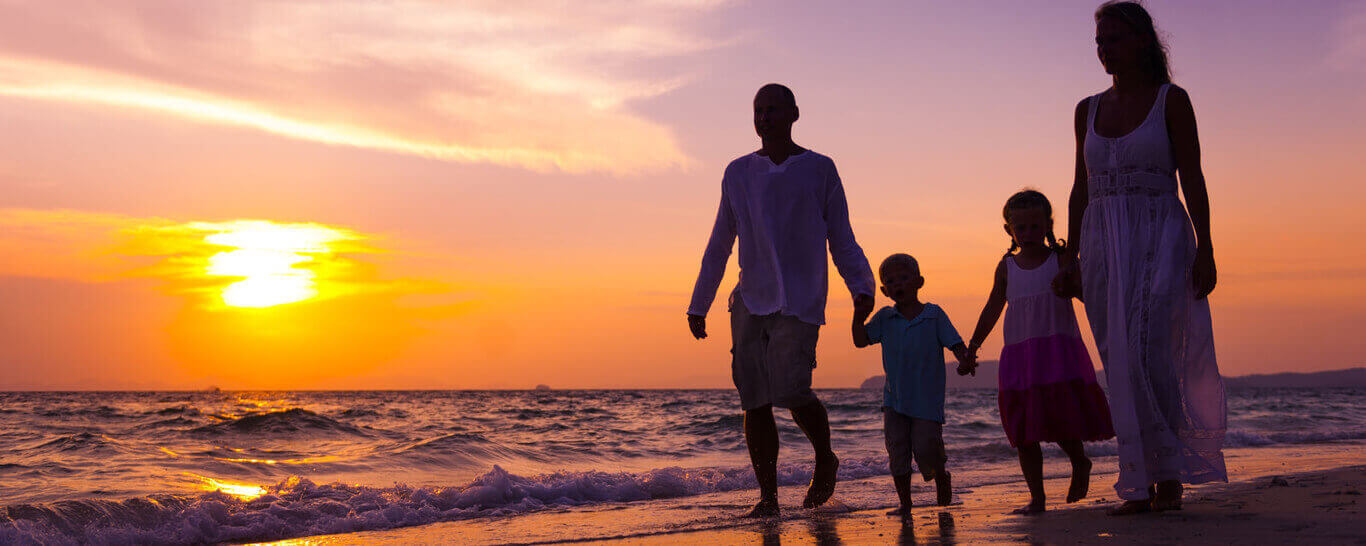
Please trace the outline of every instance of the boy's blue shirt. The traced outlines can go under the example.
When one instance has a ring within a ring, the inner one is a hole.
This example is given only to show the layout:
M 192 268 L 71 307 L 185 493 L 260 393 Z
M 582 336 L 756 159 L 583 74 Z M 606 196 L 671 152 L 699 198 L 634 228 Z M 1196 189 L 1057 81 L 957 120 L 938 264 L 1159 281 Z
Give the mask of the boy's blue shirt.
M 886 378 L 883 406 L 907 416 L 943 423 L 946 380 L 944 349 L 963 342 L 942 308 L 930 303 L 926 303 L 918 316 L 908 319 L 892 306 L 882 307 L 866 324 L 869 341 L 882 344 L 882 360 Z

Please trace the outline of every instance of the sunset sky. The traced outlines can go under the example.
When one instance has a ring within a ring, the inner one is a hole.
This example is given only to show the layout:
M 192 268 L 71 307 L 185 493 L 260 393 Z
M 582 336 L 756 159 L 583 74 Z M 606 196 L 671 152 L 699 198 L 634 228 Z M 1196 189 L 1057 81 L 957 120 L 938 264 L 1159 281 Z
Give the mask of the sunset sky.
M 792 86 L 802 110 L 795 140 L 835 159 L 844 180 L 856 235 L 873 263 L 896 251 L 917 255 L 927 280 L 922 298 L 941 304 L 967 337 L 1009 241 L 1000 227 L 1003 199 L 1023 186 L 1037 187 L 1054 200 L 1061 235 L 1073 161 L 1071 118 L 1076 101 L 1109 85 L 1094 53 L 1093 1 L 814 3 L 663 0 L 619 2 L 242 1 L 226 2 L 0 2 L 0 389 L 232 389 L 708 387 L 730 386 L 728 319 L 719 300 L 704 343 L 688 336 L 684 315 L 727 162 L 758 147 L 749 112 L 754 90 L 771 80 Z M 1212 297 L 1219 365 L 1225 375 L 1346 368 L 1364 363 L 1366 318 L 1366 2 L 1172 1 L 1147 1 L 1170 46 L 1175 81 L 1191 93 L 1200 126 L 1220 283 Z M 881 370 L 876 349 L 854 350 L 847 330 L 851 304 L 835 271 L 815 386 L 850 387 Z M 1000 351 L 999 329 L 983 349 L 984 359 Z M 734 258 L 720 297 L 735 283 Z

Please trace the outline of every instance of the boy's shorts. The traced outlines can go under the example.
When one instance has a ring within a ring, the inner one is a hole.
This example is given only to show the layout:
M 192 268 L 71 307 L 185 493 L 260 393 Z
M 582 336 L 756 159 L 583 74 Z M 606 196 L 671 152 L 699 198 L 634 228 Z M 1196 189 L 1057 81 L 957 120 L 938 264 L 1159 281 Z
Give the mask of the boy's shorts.
M 732 363 L 732 378 L 740 396 L 742 408 L 747 411 L 771 404 L 782 408 L 797 408 L 819 401 L 811 388 L 812 371 L 816 364 L 815 355 L 819 326 L 801 321 L 795 317 L 775 313 L 761 316 L 751 315 L 738 295 L 731 303 Z
M 889 408 L 883 408 L 885 440 L 890 462 L 891 475 L 899 476 L 912 474 L 912 459 L 913 457 L 926 482 L 933 479 L 939 469 L 943 468 L 947 458 L 942 437 L 942 424 L 935 421 L 911 417 L 899 413 Z

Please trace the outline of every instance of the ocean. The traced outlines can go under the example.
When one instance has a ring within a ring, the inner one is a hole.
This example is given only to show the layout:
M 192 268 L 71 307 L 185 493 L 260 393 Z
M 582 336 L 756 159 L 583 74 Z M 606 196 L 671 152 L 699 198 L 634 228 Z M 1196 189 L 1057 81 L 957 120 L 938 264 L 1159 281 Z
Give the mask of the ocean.
M 724 499 L 715 510 L 740 512 L 755 498 L 735 392 L 728 390 L 605 390 L 593 391 L 142 392 L 0 393 L 0 543 L 163 543 L 248 542 L 449 522 L 518 528 L 517 521 L 556 511 L 587 513 L 685 505 L 699 498 Z M 1255 448 L 1291 444 L 1366 444 L 1366 388 L 1244 389 L 1229 391 L 1229 447 Z M 959 496 L 968 495 L 974 486 L 1020 480 L 1014 454 L 1001 431 L 993 389 L 956 389 L 947 396 L 945 438 Z M 840 480 L 874 478 L 888 474 L 881 430 L 879 390 L 818 390 L 829 410 L 835 450 L 841 457 Z M 779 410 L 782 486 L 804 485 L 810 478 L 811 449 L 796 426 Z M 536 541 L 552 542 L 594 536 L 620 536 L 641 530 L 619 517 L 590 518 L 591 528 L 539 529 Z M 838 504 L 856 509 L 892 505 L 896 500 L 888 482 L 867 480 L 836 490 Z M 1098 470 L 1092 493 L 1112 494 L 1104 470 L 1113 471 L 1115 446 L 1111 443 L 1087 444 Z M 1065 472 L 1053 447 L 1048 473 Z M 680 520 L 651 523 L 672 529 L 697 523 Z

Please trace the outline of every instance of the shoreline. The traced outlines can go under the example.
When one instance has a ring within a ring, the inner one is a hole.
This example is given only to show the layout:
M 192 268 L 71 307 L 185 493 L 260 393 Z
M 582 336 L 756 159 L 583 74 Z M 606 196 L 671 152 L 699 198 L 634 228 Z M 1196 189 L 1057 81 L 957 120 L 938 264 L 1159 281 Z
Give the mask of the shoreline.
M 1052 505 L 1044 515 L 1010 515 L 1006 511 L 1028 498 L 1023 489 L 1004 496 L 1016 502 L 996 500 L 949 507 L 923 506 L 905 520 L 885 515 L 882 510 L 865 510 L 843 515 L 816 515 L 741 527 L 599 541 L 595 542 L 614 546 L 683 543 L 762 544 L 884 544 L 888 543 L 941 545 L 974 544 L 1366 544 L 1366 520 L 1362 520 L 1363 488 L 1366 484 L 1366 465 L 1356 465 L 1291 474 L 1270 474 L 1236 482 L 1189 486 L 1183 510 L 1118 517 L 1106 515 L 1106 510 L 1115 503 L 1114 499 L 1083 501 L 1071 506 Z M 1047 480 L 1046 488 L 1055 491 L 1066 490 L 1066 479 Z
M 756 544 L 911 543 L 919 544 L 992 543 L 1080 544 L 1195 543 L 1266 543 L 1366 544 L 1366 523 L 1360 511 L 1366 503 L 1366 454 L 1361 442 L 1226 449 L 1231 482 L 1187 486 L 1184 510 L 1122 517 L 1107 516 L 1105 510 L 1117 503 L 1110 466 L 1098 463 L 1088 498 L 1067 506 L 1061 499 L 1069 478 L 1055 475 L 1044 482 L 1051 499 L 1044 514 L 1024 516 L 1008 514 L 1027 500 L 1028 492 L 1022 480 L 956 489 L 956 504 L 946 507 L 932 506 L 933 485 L 916 483 L 916 508 L 907 520 L 883 514 L 895 501 L 888 475 L 856 480 L 851 485 L 886 487 L 886 502 L 847 507 L 837 500 L 817 511 L 796 509 L 803 487 L 785 487 L 780 493 L 785 510 L 782 518 L 755 522 L 737 519 L 753 491 L 672 499 L 666 504 L 640 503 L 528 514 L 507 519 L 456 521 L 385 530 L 305 537 L 269 543 L 293 546 L 325 546 L 359 544 L 521 544 L 596 543 L 615 545 L 694 543 Z M 603 521 L 634 521 L 641 532 L 604 533 Z M 676 522 L 682 513 L 700 518 Z

